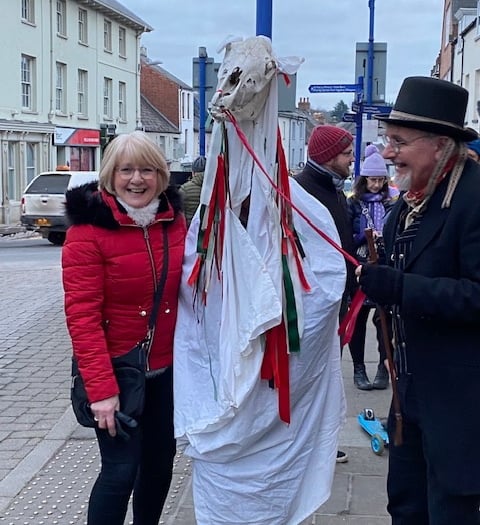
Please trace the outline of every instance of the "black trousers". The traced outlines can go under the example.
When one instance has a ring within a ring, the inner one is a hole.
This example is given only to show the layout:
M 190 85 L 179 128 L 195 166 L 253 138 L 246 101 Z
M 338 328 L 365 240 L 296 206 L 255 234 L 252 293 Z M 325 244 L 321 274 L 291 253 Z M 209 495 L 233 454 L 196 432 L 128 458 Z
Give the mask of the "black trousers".
M 176 450 L 173 425 L 173 376 L 171 367 L 158 377 L 148 379 L 146 383 L 146 392 L 145 407 L 140 424 L 137 428 L 129 431 L 130 439 L 126 441 L 118 437 L 112 438 L 106 430 L 96 430 L 101 459 L 101 470 L 90 495 L 88 514 L 88 525 L 124 525 L 129 499 L 133 490 L 133 512 L 135 525 L 158 525 L 163 506 L 171 483 L 173 463 Z
M 376 328 L 376 335 L 378 344 L 379 358 L 379 363 L 383 363 L 386 357 L 385 343 L 381 326 L 379 313 L 377 308 L 372 305 L 364 304 L 361 308 L 358 315 L 355 326 L 349 346 L 352 359 L 354 365 L 364 364 L 365 346 L 366 333 L 369 314 L 372 308 L 375 308 L 374 314 L 372 320 Z M 390 340 L 392 339 L 390 318 L 388 314 L 386 314 Z
M 435 475 L 434 465 L 429 464 L 428 454 L 424 448 L 422 424 L 418 409 L 416 393 L 411 376 L 401 375 L 398 382 L 398 390 L 402 408 L 403 426 L 403 445 L 393 446 L 394 418 L 391 410 L 388 425 L 390 445 L 389 450 L 389 469 L 387 481 L 388 502 L 387 509 L 392 518 L 392 525 L 480 525 L 480 495 L 465 496 L 448 493 Z M 458 465 L 459 471 L 463 465 Z

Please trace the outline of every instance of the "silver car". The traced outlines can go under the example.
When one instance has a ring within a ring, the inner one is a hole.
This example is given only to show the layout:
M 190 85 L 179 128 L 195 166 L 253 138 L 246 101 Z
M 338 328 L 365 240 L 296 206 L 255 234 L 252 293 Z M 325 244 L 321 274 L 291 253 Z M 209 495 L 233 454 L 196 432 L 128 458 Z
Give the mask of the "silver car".
M 65 239 L 65 233 L 68 227 L 64 214 L 65 192 L 70 188 L 94 181 L 98 181 L 98 171 L 81 171 L 60 170 L 43 172 L 36 176 L 27 186 L 21 199 L 21 223 L 28 230 L 38 231 L 41 235 L 55 245 L 62 245 Z

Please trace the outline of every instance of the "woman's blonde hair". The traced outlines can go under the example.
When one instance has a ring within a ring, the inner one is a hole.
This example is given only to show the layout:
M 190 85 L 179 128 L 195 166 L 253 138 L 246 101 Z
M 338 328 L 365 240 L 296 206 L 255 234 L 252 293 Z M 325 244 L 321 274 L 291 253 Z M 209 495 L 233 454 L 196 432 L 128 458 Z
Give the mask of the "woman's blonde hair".
M 115 194 L 113 186 L 113 179 L 115 170 L 121 160 L 122 161 L 141 166 L 151 166 L 157 169 L 157 186 L 158 194 L 161 194 L 169 185 L 170 175 L 165 158 L 160 148 L 149 138 L 147 134 L 141 131 L 135 131 L 130 133 L 118 135 L 107 146 L 104 153 L 100 168 L 99 179 L 99 188 L 107 190 L 110 194 Z

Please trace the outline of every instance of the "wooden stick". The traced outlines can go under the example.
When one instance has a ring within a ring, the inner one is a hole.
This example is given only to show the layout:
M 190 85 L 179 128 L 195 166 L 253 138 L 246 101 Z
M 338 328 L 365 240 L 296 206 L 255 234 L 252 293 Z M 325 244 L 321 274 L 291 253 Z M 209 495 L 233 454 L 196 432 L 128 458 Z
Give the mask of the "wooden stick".
M 397 376 L 395 364 L 393 358 L 393 352 L 390 338 L 385 310 L 382 306 L 377 304 L 376 306 L 379 314 L 381 328 L 386 352 L 389 371 L 392 387 L 392 402 L 395 419 L 394 445 L 397 446 L 401 445 L 403 441 L 402 432 L 402 416 L 401 412 L 397 386 Z M 378 264 L 378 255 L 373 235 L 373 231 L 370 227 L 364 230 L 368 248 L 369 254 L 368 260 L 370 264 Z

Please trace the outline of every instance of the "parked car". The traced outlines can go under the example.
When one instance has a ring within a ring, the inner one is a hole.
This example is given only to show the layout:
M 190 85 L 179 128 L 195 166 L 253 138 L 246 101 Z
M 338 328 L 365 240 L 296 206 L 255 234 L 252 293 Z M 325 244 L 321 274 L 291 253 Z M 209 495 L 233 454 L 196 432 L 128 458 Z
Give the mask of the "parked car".
M 65 196 L 67 189 L 89 182 L 98 181 L 98 171 L 71 171 L 67 168 L 58 167 L 55 171 L 42 172 L 29 183 L 23 194 L 21 202 L 21 223 L 27 230 L 39 232 L 43 238 L 47 238 L 53 245 L 62 245 L 65 239 L 65 233 L 68 227 L 64 212 Z

